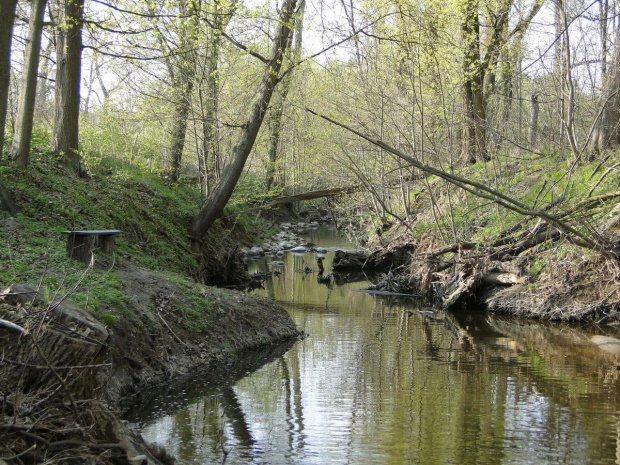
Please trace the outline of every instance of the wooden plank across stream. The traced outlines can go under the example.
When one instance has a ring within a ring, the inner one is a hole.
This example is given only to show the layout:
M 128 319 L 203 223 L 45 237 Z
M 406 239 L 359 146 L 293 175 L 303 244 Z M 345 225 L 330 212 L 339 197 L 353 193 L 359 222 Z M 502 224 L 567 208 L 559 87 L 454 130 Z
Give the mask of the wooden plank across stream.
M 107 254 L 113 254 L 115 236 L 122 233 L 123 231 L 114 229 L 112 230 L 87 230 L 63 231 L 63 233 L 68 235 L 67 240 L 67 256 L 88 264 L 92 256 L 94 246 L 98 246 L 101 251 Z

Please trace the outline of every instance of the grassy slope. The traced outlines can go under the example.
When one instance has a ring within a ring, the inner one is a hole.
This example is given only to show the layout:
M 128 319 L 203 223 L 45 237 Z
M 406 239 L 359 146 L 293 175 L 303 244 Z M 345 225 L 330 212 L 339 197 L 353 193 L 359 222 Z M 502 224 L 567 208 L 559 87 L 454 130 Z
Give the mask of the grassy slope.
M 41 284 L 49 297 L 71 291 L 77 285 L 71 299 L 108 323 L 132 313 L 124 287 L 115 269 L 132 266 L 145 268 L 178 284 L 189 297 L 202 289 L 191 279 L 196 273 L 198 265 L 186 237 L 186 228 L 200 201 L 195 189 L 180 186 L 166 187 L 156 175 L 146 174 L 128 166 L 106 169 L 100 168 L 87 179 L 79 179 L 68 174 L 50 154 L 35 154 L 29 170 L 19 170 L 12 167 L 1 167 L 4 182 L 22 211 L 14 219 L 0 211 L 0 225 L 3 235 L 0 244 L 0 284 L 3 288 L 13 283 Z M 249 215 L 233 215 L 217 225 L 206 242 L 211 253 L 212 263 L 201 266 L 211 269 L 212 276 L 207 278 L 208 284 L 221 284 L 222 270 L 217 269 L 220 262 L 226 259 L 239 242 L 253 240 L 248 231 L 258 231 L 262 226 L 253 223 Z M 114 259 L 96 252 L 94 268 L 84 275 L 85 266 L 66 257 L 66 236 L 61 232 L 73 229 L 113 229 L 125 231 L 116 241 Z

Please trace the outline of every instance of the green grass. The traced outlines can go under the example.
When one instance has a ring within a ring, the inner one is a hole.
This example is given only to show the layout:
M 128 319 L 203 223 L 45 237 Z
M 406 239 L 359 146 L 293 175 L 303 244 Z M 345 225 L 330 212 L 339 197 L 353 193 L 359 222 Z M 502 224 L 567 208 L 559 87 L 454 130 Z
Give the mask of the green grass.
M 125 291 L 119 278 L 114 272 L 115 266 L 125 263 L 163 272 L 183 290 L 186 297 L 177 310 L 190 330 L 206 329 L 217 313 L 217 308 L 191 279 L 198 266 L 187 237 L 187 228 L 191 219 L 198 211 L 201 196 L 194 187 L 165 185 L 157 173 L 149 173 L 119 161 L 99 160 L 86 178 L 78 178 L 66 172 L 55 155 L 47 152 L 33 151 L 30 168 L 23 170 L 11 165 L 0 166 L 0 176 L 22 212 L 10 220 L 6 213 L 0 212 L 3 236 L 0 242 L 0 285 L 5 287 L 13 283 L 23 283 L 35 286 L 40 284 L 50 297 L 72 293 L 71 300 L 90 311 L 102 321 L 111 324 L 123 317 L 133 317 Z M 85 265 L 66 257 L 66 236 L 61 232 L 74 229 L 120 229 L 124 231 L 116 240 L 114 259 L 95 250 L 95 267 L 84 275 Z M 251 240 L 250 230 L 255 237 L 266 224 L 264 220 L 256 221 L 256 215 L 240 204 L 227 208 L 228 216 L 216 224 L 209 235 L 220 250 L 239 240 Z

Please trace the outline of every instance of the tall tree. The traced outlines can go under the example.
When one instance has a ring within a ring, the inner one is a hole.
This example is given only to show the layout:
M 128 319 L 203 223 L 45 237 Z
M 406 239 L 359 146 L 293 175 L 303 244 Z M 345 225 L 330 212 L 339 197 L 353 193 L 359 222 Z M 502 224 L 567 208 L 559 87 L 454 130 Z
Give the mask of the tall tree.
M 11 152 L 11 157 L 17 160 L 18 164 L 23 167 L 27 167 L 29 156 L 36 97 L 36 90 L 40 56 L 44 14 L 47 0 L 32 0 L 29 24 L 29 29 L 24 62 L 24 69 L 19 98 L 18 112 Z
M 58 7 L 56 46 L 55 114 L 55 122 L 52 140 L 52 150 L 62 156 L 63 163 L 74 172 L 80 172 L 79 137 L 79 117 L 81 73 L 82 35 L 83 12 L 84 0 L 60 0 Z
M 170 160 L 169 181 L 175 183 L 179 180 L 187 129 L 188 117 L 190 110 L 192 93 L 195 80 L 195 68 L 192 58 L 192 50 L 196 48 L 198 43 L 198 21 L 200 4 L 191 0 L 178 1 L 179 17 L 175 25 L 176 37 L 168 39 L 165 32 L 159 30 L 158 36 L 168 74 L 172 87 L 173 110 L 171 119 L 170 138 Z
M 0 3 L 0 160 L 2 156 L 4 141 L 4 135 L 8 105 L 8 100 L 10 76 L 10 65 L 11 61 L 10 57 L 11 51 L 12 33 L 17 3 L 17 0 L 2 0 Z
M 515 0 L 501 0 L 496 3 L 494 9 L 485 8 L 488 32 L 485 37 L 481 32 L 480 11 L 483 6 L 481 0 L 465 0 L 461 30 L 465 54 L 463 63 L 464 69 L 463 91 L 466 111 L 465 116 L 466 121 L 465 128 L 464 152 L 469 162 L 474 163 L 478 160 L 489 160 L 487 148 L 487 133 L 490 96 L 495 92 L 498 73 L 504 64 L 502 81 L 508 83 L 514 70 L 514 64 L 510 65 L 509 55 L 501 52 L 513 36 L 522 36 L 542 6 L 545 0 L 535 0 L 526 15 L 520 18 L 510 30 L 509 14 Z M 506 63 L 502 63 L 502 58 Z
M 191 223 L 188 234 L 197 242 L 203 238 L 216 220 L 222 215 L 224 208 L 231 196 L 243 171 L 247 159 L 253 147 L 275 88 L 280 79 L 280 72 L 289 41 L 297 0 L 285 0 L 281 8 L 279 23 L 279 30 L 275 38 L 270 58 L 266 62 L 259 95 L 252 108 L 248 119 L 242 130 L 238 141 L 233 150 L 231 162 L 227 165 L 214 189 L 207 198 L 198 214 Z
M 206 185 L 206 193 L 211 192 L 211 183 L 219 178 L 221 171 L 220 160 L 218 119 L 220 95 L 220 74 L 219 65 L 222 42 L 226 27 L 232 18 L 238 4 L 237 0 L 228 1 L 214 0 L 211 10 L 207 12 L 204 19 L 209 26 L 208 43 L 206 47 L 205 65 L 198 83 L 198 93 L 200 108 L 200 115 L 202 127 L 202 158 L 200 162 L 200 169 L 201 185 Z
M 269 155 L 266 178 L 266 190 L 269 191 L 272 186 L 278 187 L 282 185 L 282 167 L 280 166 L 278 154 L 281 136 L 282 120 L 287 99 L 292 83 L 292 72 L 288 72 L 281 84 L 276 92 L 275 101 L 271 109 L 271 116 L 270 120 L 271 126 Z M 294 19 L 294 29 L 289 39 L 293 46 L 289 45 L 289 55 L 292 63 L 294 63 L 300 59 L 302 47 L 303 15 L 305 4 L 305 0 L 301 0 L 297 14 Z
M 465 0 L 464 5 L 462 29 L 463 43 L 465 52 L 464 61 L 464 74 L 463 91 L 466 111 L 465 116 L 466 120 L 464 141 L 465 145 L 464 150 L 469 162 L 474 163 L 478 160 L 488 160 L 488 156 L 486 144 L 486 96 L 484 90 L 484 85 L 486 68 L 483 64 L 481 56 L 481 42 L 479 10 L 479 0 Z
M 608 148 L 614 148 L 620 146 L 620 28 L 617 34 L 612 56 L 603 79 L 603 84 L 599 103 L 600 114 L 595 124 L 595 129 L 590 142 L 590 148 L 592 152 L 601 152 Z

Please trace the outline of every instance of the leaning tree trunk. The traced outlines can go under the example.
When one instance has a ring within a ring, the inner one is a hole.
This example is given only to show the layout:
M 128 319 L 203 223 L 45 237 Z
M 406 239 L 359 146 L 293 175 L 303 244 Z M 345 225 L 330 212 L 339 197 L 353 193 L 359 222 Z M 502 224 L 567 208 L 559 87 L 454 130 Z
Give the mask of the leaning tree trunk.
M 58 19 L 58 27 L 56 47 L 57 66 L 55 87 L 55 123 L 52 141 L 52 150 L 62 157 L 63 162 L 67 167 L 76 172 L 80 172 L 79 139 L 79 119 L 81 68 L 83 9 L 84 0 L 63 0 L 59 6 Z
M 620 41 L 620 29 L 617 35 L 612 58 L 609 64 L 604 78 L 602 90 L 599 103 L 597 107 L 601 109 L 601 114 L 596 122 L 595 129 L 590 145 L 591 152 L 599 153 L 608 148 L 612 148 L 620 146 Z
M 244 126 L 237 144 L 234 148 L 231 162 L 224 170 L 217 185 L 204 203 L 200 211 L 191 224 L 188 235 L 195 241 L 200 241 L 206 234 L 215 221 L 222 215 L 225 206 L 232 195 L 254 144 L 275 88 L 278 82 L 283 60 L 292 26 L 292 19 L 296 5 L 296 0 L 285 0 L 280 12 L 280 28 L 274 42 L 271 58 L 266 65 L 261 86 L 260 94 L 251 111 L 248 121 Z
M 39 65 L 44 14 L 47 0 L 32 0 L 31 5 L 28 38 L 24 62 L 24 70 L 19 99 L 18 114 L 11 151 L 11 157 L 17 160 L 19 166 L 24 167 L 28 164 L 35 106 L 37 81 Z
M 10 65 L 11 61 L 10 57 L 13 25 L 14 23 L 17 0 L 2 0 L 0 3 L 0 159 L 2 158 L 4 138 L 4 131 L 8 106 L 8 99 L 10 76 Z

